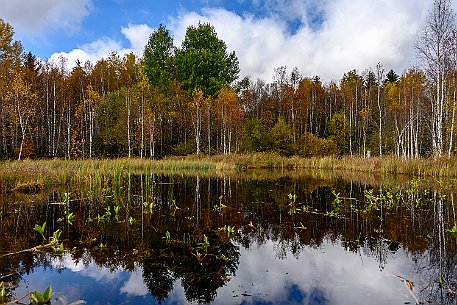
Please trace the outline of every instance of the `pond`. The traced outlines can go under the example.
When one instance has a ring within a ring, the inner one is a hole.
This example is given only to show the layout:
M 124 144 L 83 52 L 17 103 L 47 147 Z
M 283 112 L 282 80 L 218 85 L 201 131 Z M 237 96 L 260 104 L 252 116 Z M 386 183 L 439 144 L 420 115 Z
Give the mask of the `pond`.
M 68 185 L 64 188 L 43 191 L 36 194 L 3 193 L 0 198 L 0 280 L 1 302 L 6 303 L 20 299 L 20 303 L 29 304 L 31 291 L 42 293 L 52 286 L 51 304 L 172 304 L 204 303 L 219 304 L 416 304 L 420 303 L 455 304 L 457 288 L 457 228 L 453 190 L 439 183 L 410 179 L 403 183 L 370 184 L 337 178 L 324 179 L 313 176 L 263 178 L 211 178 L 146 174 L 102 178 L 84 188 Z

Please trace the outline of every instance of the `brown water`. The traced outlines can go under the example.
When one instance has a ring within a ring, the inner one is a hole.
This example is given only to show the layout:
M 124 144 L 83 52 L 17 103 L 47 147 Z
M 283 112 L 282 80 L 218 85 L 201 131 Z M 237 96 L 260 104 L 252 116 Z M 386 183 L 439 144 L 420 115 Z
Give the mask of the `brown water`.
M 427 188 L 426 183 L 414 181 L 401 188 L 395 186 L 383 187 L 340 180 L 325 181 L 311 177 L 252 180 L 208 179 L 194 177 L 145 175 L 124 177 L 121 183 L 106 179 L 103 188 L 55 190 L 30 196 L 6 193 L 1 198 L 0 251 L 5 254 L 31 248 L 44 242 L 40 234 L 31 228 L 46 221 L 45 238 L 60 230 L 59 245 L 63 242 L 63 252 L 48 246 L 41 251 L 17 253 L 0 257 L 0 274 L 6 294 L 4 302 L 19 298 L 31 291 L 43 291 L 51 284 L 53 291 L 52 304 L 75 304 L 85 302 L 89 304 L 175 304 L 198 303 L 233 304 L 413 304 L 417 302 L 455 304 L 457 247 L 455 236 L 449 232 L 455 224 L 454 194 L 447 189 Z M 65 199 L 64 192 L 69 193 L 69 201 Z M 29 297 L 20 302 L 29 303 Z

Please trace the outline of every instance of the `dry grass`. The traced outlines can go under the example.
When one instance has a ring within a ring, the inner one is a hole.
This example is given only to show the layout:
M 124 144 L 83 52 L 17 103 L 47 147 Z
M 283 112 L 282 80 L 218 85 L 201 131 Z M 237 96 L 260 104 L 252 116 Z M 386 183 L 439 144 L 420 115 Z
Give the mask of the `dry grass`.
M 43 188 L 57 184 L 62 185 L 70 181 L 83 184 L 92 183 L 100 183 L 104 177 L 124 177 L 125 175 L 150 173 L 165 174 L 175 174 L 208 176 L 229 176 L 245 178 L 284 176 L 298 177 L 317 173 L 322 176 L 327 176 L 353 178 L 364 177 L 369 180 L 377 180 L 401 176 L 420 178 L 449 179 L 457 177 L 456 159 L 417 159 L 405 160 L 389 156 L 381 158 L 341 157 L 342 158 L 330 157 L 305 159 L 297 157 L 286 158 L 275 154 L 258 153 L 254 154 L 233 154 L 229 155 L 172 157 L 161 160 L 154 160 L 134 158 L 75 160 L 64 160 L 60 159 L 44 160 L 5 161 L 0 163 L 0 172 L 1 188 L 9 190 L 19 187 Z

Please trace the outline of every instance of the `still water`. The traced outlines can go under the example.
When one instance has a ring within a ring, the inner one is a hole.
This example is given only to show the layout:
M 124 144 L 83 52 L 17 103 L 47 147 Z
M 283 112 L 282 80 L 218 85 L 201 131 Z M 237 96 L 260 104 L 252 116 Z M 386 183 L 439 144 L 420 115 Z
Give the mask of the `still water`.
M 268 179 L 240 179 L 145 175 L 124 177 L 121 182 L 107 179 L 86 189 L 53 190 L 45 194 L 8 198 L 11 194 L 4 194 L 2 200 L 0 236 L 0 274 L 6 293 L 3 302 L 17 300 L 32 291 L 43 292 L 50 284 L 53 290 L 52 304 L 182 304 L 195 303 L 230 304 L 414 304 L 419 303 L 456 304 L 456 237 L 451 232 L 456 223 L 453 191 L 431 187 L 423 181 L 413 180 L 402 185 L 379 186 L 340 180 L 323 180 L 312 177 Z M 57 230 L 62 231 L 58 244 L 31 252 L 12 253 L 47 243 L 32 227 L 46 221 L 45 237 L 49 238 Z M 29 304 L 28 296 L 19 302 Z

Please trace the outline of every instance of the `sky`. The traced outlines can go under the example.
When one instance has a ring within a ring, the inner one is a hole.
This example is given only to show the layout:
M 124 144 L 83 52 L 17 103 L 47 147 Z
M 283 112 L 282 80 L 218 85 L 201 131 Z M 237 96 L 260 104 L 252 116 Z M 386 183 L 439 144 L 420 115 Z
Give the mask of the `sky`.
M 311 77 L 317 75 L 326 82 L 339 80 L 345 72 L 355 69 L 360 73 L 376 67 L 377 63 L 381 62 L 386 71 L 393 69 L 400 75 L 405 69 L 418 65 L 413 46 L 424 26 L 432 0 L 180 0 L 151 0 L 147 1 L 119 0 L 0 0 L 0 17 L 12 25 L 15 31 L 15 39 L 21 41 L 25 49 L 43 60 L 58 61 L 61 56 L 67 58 L 69 69 L 78 61 L 83 62 L 87 60 L 94 62 L 114 51 L 121 55 L 132 52 L 141 55 L 151 33 L 162 24 L 171 31 L 176 47 L 181 45 L 187 26 L 209 21 L 214 27 L 219 38 L 226 42 L 228 51 L 235 51 L 240 63 L 240 75 L 271 82 L 275 68 L 285 66 L 289 73 L 296 66 L 302 75 Z M 453 0 L 453 9 L 457 12 L 457 1 Z

